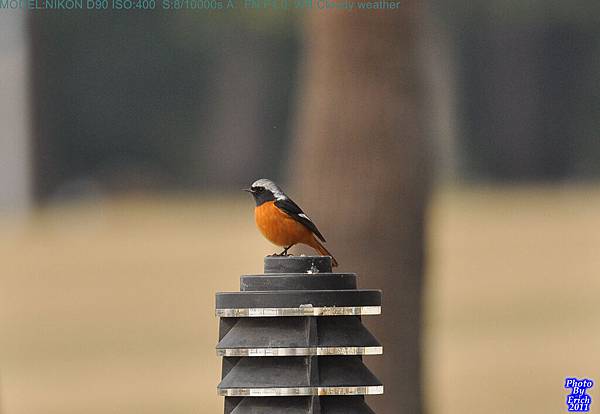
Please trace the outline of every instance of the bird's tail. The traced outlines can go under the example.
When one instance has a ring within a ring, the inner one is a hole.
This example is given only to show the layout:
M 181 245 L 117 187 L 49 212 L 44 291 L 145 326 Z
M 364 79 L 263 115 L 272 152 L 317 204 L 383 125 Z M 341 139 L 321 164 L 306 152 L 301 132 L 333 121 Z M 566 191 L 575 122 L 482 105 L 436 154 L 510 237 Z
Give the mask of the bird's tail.
M 337 267 L 338 263 L 334 256 L 330 253 L 322 243 L 314 237 L 313 237 L 310 244 L 309 245 L 320 253 L 321 255 L 326 256 L 330 256 L 332 259 L 332 267 Z

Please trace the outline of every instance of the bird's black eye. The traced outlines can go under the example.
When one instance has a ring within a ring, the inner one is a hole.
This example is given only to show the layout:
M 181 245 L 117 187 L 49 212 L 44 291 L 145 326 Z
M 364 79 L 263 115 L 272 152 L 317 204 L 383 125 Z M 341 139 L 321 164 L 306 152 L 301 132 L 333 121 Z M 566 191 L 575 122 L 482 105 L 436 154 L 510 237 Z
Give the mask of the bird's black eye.
M 253 187 L 252 189 L 255 193 L 259 193 L 265 190 L 264 189 L 263 187 Z

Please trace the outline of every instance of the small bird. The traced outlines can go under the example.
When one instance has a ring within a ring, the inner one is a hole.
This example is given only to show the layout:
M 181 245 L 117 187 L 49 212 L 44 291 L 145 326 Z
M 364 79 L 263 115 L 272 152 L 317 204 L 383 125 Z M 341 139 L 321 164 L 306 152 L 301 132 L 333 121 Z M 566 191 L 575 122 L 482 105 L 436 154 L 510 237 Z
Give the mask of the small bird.
M 338 266 L 337 261 L 321 242 L 326 241 L 314 223 L 302 210 L 297 204 L 293 201 L 273 182 L 267 179 L 259 179 L 252 184 L 250 188 L 243 190 L 252 194 L 256 203 L 255 214 L 255 221 L 263 236 L 276 245 L 285 248 L 279 255 L 286 255 L 289 249 L 296 244 L 304 244 L 310 246 L 322 255 L 332 257 L 332 266 Z

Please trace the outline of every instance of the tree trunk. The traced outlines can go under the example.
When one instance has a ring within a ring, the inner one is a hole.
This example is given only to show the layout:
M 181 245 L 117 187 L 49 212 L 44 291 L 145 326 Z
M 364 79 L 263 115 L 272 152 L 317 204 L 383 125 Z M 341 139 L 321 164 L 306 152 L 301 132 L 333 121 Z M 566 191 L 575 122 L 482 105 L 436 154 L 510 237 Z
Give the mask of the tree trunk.
M 381 317 L 365 319 L 367 324 L 384 345 L 384 357 L 366 357 L 368 364 L 385 385 L 385 396 L 371 398 L 370 403 L 378 414 L 422 413 L 421 390 L 421 323 L 423 267 L 424 215 L 429 182 L 429 172 L 425 140 L 421 131 L 419 100 L 421 93 L 417 77 L 416 28 L 418 24 L 416 2 L 402 1 L 399 10 L 375 11 L 348 11 L 314 10 L 307 18 L 305 30 L 305 59 L 295 141 L 291 154 L 292 176 L 297 200 L 315 221 L 329 241 L 328 246 L 338 259 L 343 270 L 359 272 L 362 286 L 384 289 L 384 311 Z

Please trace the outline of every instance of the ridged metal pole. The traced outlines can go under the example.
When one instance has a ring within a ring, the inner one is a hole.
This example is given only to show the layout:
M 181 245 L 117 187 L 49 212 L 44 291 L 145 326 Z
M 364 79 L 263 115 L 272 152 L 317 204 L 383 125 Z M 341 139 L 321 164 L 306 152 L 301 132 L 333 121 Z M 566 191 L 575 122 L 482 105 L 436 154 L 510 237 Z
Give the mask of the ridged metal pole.
M 222 380 L 217 388 L 219 395 L 225 396 L 225 414 L 279 414 L 283 412 L 291 414 L 375 414 L 364 401 L 364 395 L 383 394 L 383 385 L 362 362 L 362 355 L 382 355 L 383 347 L 362 324 L 360 316 L 381 314 L 381 290 L 357 289 L 357 275 L 352 273 L 331 273 L 331 258 L 318 256 L 265 257 L 264 275 L 245 275 L 240 278 L 240 292 L 216 293 L 216 314 L 221 319 L 217 354 L 223 357 Z

